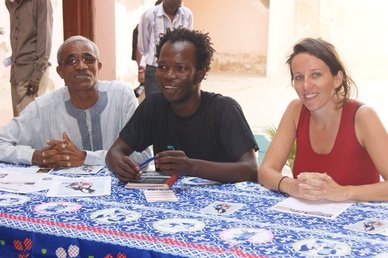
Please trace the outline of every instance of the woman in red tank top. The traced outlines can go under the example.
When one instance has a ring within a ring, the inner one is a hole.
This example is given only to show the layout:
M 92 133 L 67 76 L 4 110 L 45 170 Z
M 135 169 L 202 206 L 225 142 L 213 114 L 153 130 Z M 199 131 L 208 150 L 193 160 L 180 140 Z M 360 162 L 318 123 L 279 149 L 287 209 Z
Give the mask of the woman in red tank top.
M 383 125 L 374 110 L 355 100 L 350 100 L 350 95 L 355 88 L 355 84 L 347 72 L 333 45 L 321 39 L 306 38 L 295 45 L 292 53 L 287 61 L 290 68 L 292 84 L 299 98 L 292 101 L 288 106 L 283 116 L 275 135 L 258 172 L 259 183 L 270 189 L 285 193 L 295 197 L 310 200 L 321 200 L 342 201 L 346 200 L 375 201 L 388 200 L 388 183 L 380 180 L 380 174 L 384 179 L 388 178 L 388 135 Z M 281 172 L 295 140 L 297 148 L 293 169 L 293 178 L 282 176 Z

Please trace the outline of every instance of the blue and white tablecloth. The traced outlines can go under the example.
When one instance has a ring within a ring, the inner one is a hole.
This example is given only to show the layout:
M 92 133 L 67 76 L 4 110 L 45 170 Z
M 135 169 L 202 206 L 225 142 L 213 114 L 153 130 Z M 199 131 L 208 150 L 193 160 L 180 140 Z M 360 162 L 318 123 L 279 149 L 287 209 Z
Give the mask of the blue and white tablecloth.
M 388 205 L 384 203 L 357 203 L 334 220 L 296 215 L 268 210 L 286 196 L 265 189 L 257 184 L 245 182 L 233 184 L 219 184 L 203 185 L 201 180 L 187 177 L 179 179 L 173 188 L 179 202 L 160 202 L 150 203 L 146 201 L 143 190 L 127 190 L 114 177 L 112 183 L 112 192 L 110 196 L 73 198 L 47 197 L 45 191 L 24 195 L 0 191 L 0 258 L 23 257 L 80 257 L 84 258 L 167 257 L 384 257 L 388 256 L 388 238 L 382 235 L 357 232 L 344 229 L 346 225 L 369 218 L 388 219 Z M 243 205 L 231 215 L 216 215 L 200 212 L 203 208 L 217 201 Z M 98 175 L 107 175 L 110 171 L 104 170 Z

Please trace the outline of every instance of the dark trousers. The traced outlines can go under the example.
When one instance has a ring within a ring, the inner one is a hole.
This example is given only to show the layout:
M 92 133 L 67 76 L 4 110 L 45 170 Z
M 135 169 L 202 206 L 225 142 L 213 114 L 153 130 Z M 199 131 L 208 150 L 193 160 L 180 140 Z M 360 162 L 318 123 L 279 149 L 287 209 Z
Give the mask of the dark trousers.
M 144 85 L 145 91 L 145 95 L 146 97 L 152 93 L 161 92 L 160 84 L 157 79 L 156 77 L 156 73 L 157 67 L 148 65 L 146 67 Z

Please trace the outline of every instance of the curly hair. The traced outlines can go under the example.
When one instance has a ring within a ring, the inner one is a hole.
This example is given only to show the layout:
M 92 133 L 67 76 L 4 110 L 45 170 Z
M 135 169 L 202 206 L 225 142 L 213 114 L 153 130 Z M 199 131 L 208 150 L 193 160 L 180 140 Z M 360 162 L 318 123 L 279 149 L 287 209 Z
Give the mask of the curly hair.
M 195 54 L 196 58 L 196 70 L 203 70 L 207 73 L 210 69 L 210 65 L 213 58 L 213 54 L 215 51 L 212 45 L 211 40 L 208 33 L 203 33 L 199 31 L 193 30 L 188 29 L 183 27 L 179 27 L 175 29 L 167 29 L 166 33 L 162 34 L 160 38 L 160 41 L 156 48 L 156 56 L 159 60 L 161 49 L 166 42 L 171 42 L 171 43 L 184 41 L 191 42 L 195 46 L 196 52 Z
M 305 38 L 298 42 L 293 48 L 293 53 L 289 57 L 286 62 L 289 66 L 290 71 L 291 75 L 291 80 L 293 80 L 293 74 L 291 68 L 291 64 L 295 56 L 301 53 L 307 53 L 312 55 L 323 61 L 329 68 L 331 73 L 333 76 L 337 75 L 340 70 L 343 74 L 343 81 L 341 85 L 336 90 L 336 95 L 339 96 L 339 105 L 341 106 L 349 99 L 353 92 L 353 90 L 357 92 L 357 88 L 355 83 L 348 73 L 346 68 L 340 58 L 334 46 L 330 43 L 320 38 Z

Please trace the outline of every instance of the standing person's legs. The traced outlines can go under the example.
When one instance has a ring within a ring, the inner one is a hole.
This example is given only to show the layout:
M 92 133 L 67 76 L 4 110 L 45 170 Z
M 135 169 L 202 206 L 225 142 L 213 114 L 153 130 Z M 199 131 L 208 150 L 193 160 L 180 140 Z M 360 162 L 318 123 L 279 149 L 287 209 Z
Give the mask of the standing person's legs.
M 151 94 L 157 92 L 161 92 L 160 85 L 156 77 L 156 67 L 147 65 L 146 67 L 145 74 L 144 85 L 145 91 L 145 95 L 146 97 Z
M 32 95 L 27 95 L 27 90 L 29 83 L 29 81 L 22 81 L 14 85 L 11 85 L 11 95 L 12 99 L 13 111 L 14 116 L 18 116 L 23 109 L 38 96 L 42 95 L 46 92 L 48 81 L 49 72 L 47 68 L 46 70 L 43 74 L 39 84 L 39 89 L 37 93 Z

